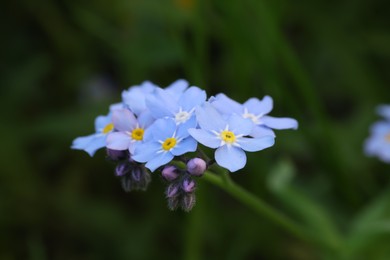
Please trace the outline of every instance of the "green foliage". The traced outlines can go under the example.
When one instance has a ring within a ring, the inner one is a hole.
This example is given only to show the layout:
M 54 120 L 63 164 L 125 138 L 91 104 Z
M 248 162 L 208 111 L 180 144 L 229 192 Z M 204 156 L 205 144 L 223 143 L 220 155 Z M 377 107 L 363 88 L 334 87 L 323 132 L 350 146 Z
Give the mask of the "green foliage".
M 390 39 L 387 1 L 300 1 L 232 0 L 90 1 L 37 0 L 4 3 L 0 26 L 4 35 L 1 50 L 0 128 L 3 150 L 0 162 L 0 259 L 332 259 L 390 259 L 390 221 L 389 166 L 363 155 L 362 146 L 370 124 L 376 120 L 374 109 L 377 104 L 388 102 Z M 119 101 L 122 90 L 148 79 L 164 87 L 178 78 L 184 78 L 213 94 L 223 92 L 242 102 L 255 95 L 260 98 L 267 94 L 274 98 L 275 107 L 271 115 L 295 117 L 300 123 L 299 131 L 278 131 L 275 147 L 249 155 L 247 168 L 232 175 L 234 181 L 294 220 L 326 247 L 296 238 L 281 228 L 258 216 L 214 186 L 199 182 L 197 205 L 191 213 L 171 212 L 166 208 L 162 184 L 156 175 L 148 192 L 124 193 L 113 173 L 114 165 L 104 160 L 104 151 L 99 151 L 93 159 L 83 152 L 70 150 L 71 139 L 91 133 L 95 116 L 106 113 L 109 104 Z

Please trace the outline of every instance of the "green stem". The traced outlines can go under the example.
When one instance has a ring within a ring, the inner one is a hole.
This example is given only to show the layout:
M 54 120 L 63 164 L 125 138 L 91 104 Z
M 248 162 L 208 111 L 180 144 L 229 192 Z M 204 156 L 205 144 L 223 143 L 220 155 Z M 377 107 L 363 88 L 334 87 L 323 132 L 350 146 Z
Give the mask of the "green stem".
M 232 196 L 254 211 L 259 215 L 266 218 L 296 237 L 308 243 L 314 243 L 320 247 L 324 247 L 333 251 L 335 250 L 334 246 L 330 244 L 323 240 L 319 239 L 306 231 L 303 226 L 302 226 L 275 209 L 262 200 L 240 186 L 234 183 L 226 172 L 222 172 L 223 171 L 216 168 L 216 171 L 220 172 L 220 176 L 209 170 L 205 172 L 202 178 L 210 183 L 220 187 Z

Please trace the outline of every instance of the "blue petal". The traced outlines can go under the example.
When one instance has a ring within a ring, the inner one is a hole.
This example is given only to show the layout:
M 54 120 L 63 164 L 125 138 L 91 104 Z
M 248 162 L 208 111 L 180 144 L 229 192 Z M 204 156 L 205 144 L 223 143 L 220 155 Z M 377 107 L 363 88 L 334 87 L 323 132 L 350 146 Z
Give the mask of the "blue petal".
M 129 135 L 125 133 L 121 132 L 113 132 L 108 135 L 106 139 L 106 144 L 107 148 L 115 150 L 127 150 L 129 147 L 131 139 Z
M 72 149 L 83 150 L 87 152 L 90 156 L 93 156 L 96 151 L 97 150 L 101 148 L 105 147 L 105 143 L 106 135 L 95 134 L 89 136 L 79 137 L 74 140 L 71 147 Z
M 215 135 L 205 130 L 201 129 L 197 129 L 191 128 L 193 129 L 189 129 L 188 131 L 192 137 L 198 141 L 200 143 L 208 147 L 213 148 L 217 148 L 220 146 L 221 142 L 221 140 Z
M 136 160 L 135 161 L 143 163 L 148 161 L 150 160 L 157 155 L 157 152 L 162 149 L 161 144 L 160 144 L 156 142 L 148 142 L 146 143 L 142 143 L 140 144 L 136 147 L 135 148 L 134 154 L 132 155 L 132 159 Z
M 275 138 L 272 136 L 265 136 L 267 137 L 257 138 L 244 138 L 246 137 L 241 138 L 237 141 L 241 148 L 246 151 L 251 152 L 259 151 L 269 147 L 273 146 L 275 142 Z
M 182 79 L 178 79 L 166 88 L 164 89 L 171 95 L 177 97 L 176 101 L 177 100 L 183 92 L 188 88 L 189 84 L 186 80 Z
M 164 119 L 159 119 L 154 122 L 150 127 L 151 134 L 153 135 L 153 139 L 157 141 L 163 141 L 167 138 L 173 137 L 174 134 L 176 130 L 176 125 L 173 119 L 169 118 L 162 118 Z
M 95 131 L 97 132 L 101 132 L 104 127 L 108 124 L 111 123 L 111 113 L 107 114 L 109 115 L 103 116 L 98 116 L 95 120 Z
M 262 122 L 268 127 L 275 129 L 297 129 L 298 127 L 298 123 L 295 119 L 291 118 L 279 118 L 268 116 L 263 116 L 261 119 Z
M 378 106 L 377 110 L 378 114 L 384 117 L 389 120 L 390 120 L 390 105 L 382 105 Z
M 137 115 L 141 113 L 146 109 L 146 105 L 145 101 L 146 97 L 152 93 L 157 87 L 157 86 L 152 83 L 148 81 L 144 81 L 140 86 L 133 86 L 128 89 L 130 90 L 124 91 L 122 93 L 122 98 L 125 104 L 129 107 L 131 111 Z
M 383 139 L 379 138 L 378 138 L 375 136 L 371 136 L 370 138 L 365 141 L 364 148 L 365 154 L 371 156 L 377 154 L 380 149 L 382 149 L 384 143 Z
M 137 120 L 132 112 L 131 112 L 127 109 L 123 109 L 121 110 L 117 110 L 113 112 L 112 117 L 112 121 L 116 129 L 120 131 L 130 131 L 134 129 L 137 125 Z
M 140 114 L 137 119 L 140 127 L 144 129 L 145 129 L 151 125 L 155 120 L 152 116 L 148 110 L 146 110 Z
M 159 167 L 166 164 L 172 160 L 174 156 L 170 153 L 168 152 L 164 152 L 157 155 L 147 162 L 145 165 L 148 168 L 153 172 L 154 171 Z
M 196 115 L 198 122 L 198 123 L 202 129 L 213 131 L 221 131 L 226 128 L 227 123 L 218 112 L 215 108 L 208 103 L 205 103 L 204 106 L 196 108 Z
M 187 137 L 179 142 L 170 152 L 174 155 L 177 156 L 184 154 L 188 152 L 192 152 L 196 151 L 197 145 L 197 144 L 196 140 L 191 137 Z
M 378 155 L 379 157 L 383 162 L 390 163 L 390 147 L 388 146 L 386 147 L 385 147 L 381 150 L 379 151 Z
M 205 91 L 197 87 L 191 87 L 185 91 L 181 96 L 179 100 L 179 106 L 185 111 L 189 111 L 197 106 L 202 105 L 206 100 L 207 96 Z
M 373 124 L 370 128 L 371 133 L 375 134 L 373 135 L 385 134 L 390 133 L 390 122 L 385 121 L 381 121 Z
M 176 100 L 168 93 L 163 90 L 163 89 L 157 88 L 154 95 L 147 97 L 146 102 L 147 107 L 150 111 L 153 117 L 157 119 L 165 117 L 173 117 L 176 112 L 179 111 L 179 107 Z
M 261 115 L 268 114 L 273 108 L 273 101 L 271 97 L 270 96 L 266 96 L 261 100 L 260 100 L 256 98 L 251 98 L 244 103 L 243 105 L 246 109 L 247 107 L 248 112 L 253 114 L 258 115 L 263 114 Z
M 265 126 L 258 125 L 255 125 L 252 130 L 251 134 L 249 135 L 255 138 L 258 138 L 266 136 L 274 136 L 275 138 L 275 134 L 273 130 Z
M 197 123 L 195 115 L 192 115 L 187 121 L 183 123 L 178 125 L 176 133 L 176 136 L 179 138 L 184 138 L 188 136 L 189 134 L 188 129 L 193 128 L 195 128 L 197 125 Z
M 229 118 L 228 122 L 229 130 L 233 132 L 234 134 L 239 135 L 249 135 L 252 131 L 254 125 L 251 119 L 246 119 L 238 115 L 234 114 Z
M 232 172 L 234 172 L 244 167 L 246 163 L 246 156 L 245 152 L 241 149 L 237 147 L 225 145 L 216 150 L 215 155 L 215 159 L 218 164 Z
M 214 97 L 216 98 L 211 98 L 212 102 L 211 104 L 220 112 L 224 114 L 229 114 L 229 115 L 234 113 L 237 114 L 242 114 L 243 112 L 243 106 L 239 103 L 228 97 L 224 94 L 219 94 Z

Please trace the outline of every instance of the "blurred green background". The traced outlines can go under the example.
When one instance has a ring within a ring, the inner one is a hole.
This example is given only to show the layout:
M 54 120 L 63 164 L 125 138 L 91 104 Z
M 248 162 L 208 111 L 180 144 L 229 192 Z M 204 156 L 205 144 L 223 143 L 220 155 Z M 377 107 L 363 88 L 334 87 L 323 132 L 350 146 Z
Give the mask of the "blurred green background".
M 389 166 L 373 158 L 365 158 L 362 149 L 370 124 L 379 119 L 374 110 L 378 104 L 389 102 L 390 64 L 390 35 L 389 2 L 383 0 L 303 1 L 269 0 L 148 0 L 78 1 L 23 0 L 3 2 L 0 26 L 2 34 L 0 91 L 2 151 L 0 166 L 0 259 L 390 259 L 390 211 Z M 217 187 L 200 180 L 197 192 L 197 204 L 191 213 L 169 211 L 166 206 L 163 182 L 155 175 L 147 192 L 124 193 L 113 173 L 115 165 L 105 160 L 105 153 L 102 149 L 92 159 L 84 152 L 69 149 L 74 137 L 92 134 L 94 117 L 107 113 L 109 104 L 120 101 L 120 92 L 147 79 L 163 87 L 180 78 L 185 78 L 192 84 L 205 89 L 211 95 L 223 92 L 241 102 L 253 96 L 261 98 L 267 94 L 274 98 L 273 116 L 295 117 L 300 123 L 299 131 L 278 131 L 275 147 L 249 154 L 247 168 L 231 175 L 235 181 L 334 246 L 335 250 L 326 250 L 294 237 L 266 218 L 258 216 Z

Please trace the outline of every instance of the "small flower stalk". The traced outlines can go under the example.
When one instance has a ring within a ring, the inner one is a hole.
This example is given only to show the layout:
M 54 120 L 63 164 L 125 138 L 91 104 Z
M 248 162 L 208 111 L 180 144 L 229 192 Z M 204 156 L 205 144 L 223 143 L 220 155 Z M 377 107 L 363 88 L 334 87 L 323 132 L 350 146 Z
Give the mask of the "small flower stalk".
M 166 184 L 165 195 L 169 209 L 174 210 L 178 208 L 188 212 L 194 207 L 196 200 L 197 179 L 203 176 L 207 170 L 208 166 L 214 163 L 232 172 L 238 171 L 244 168 L 247 161 L 246 152 L 256 152 L 273 146 L 275 142 L 275 130 L 286 129 L 297 129 L 298 125 L 297 120 L 290 118 L 277 118 L 268 115 L 273 107 L 273 99 L 267 95 L 262 99 L 252 98 L 241 104 L 223 94 L 208 98 L 205 91 L 195 86 L 190 86 L 187 81 L 180 79 L 163 89 L 148 81 L 143 82 L 140 86 L 133 86 L 122 92 L 122 102 L 111 106 L 107 115 L 97 117 L 95 121 L 95 133 L 90 135 L 76 138 L 73 142 L 71 148 L 85 151 L 92 157 L 98 149 L 106 148 L 106 156 L 109 161 L 116 163 L 114 174 L 119 178 L 123 189 L 127 192 L 135 190 L 146 190 L 154 172 L 160 172 L 162 178 Z M 207 158 L 202 151 L 201 145 L 215 150 L 213 158 Z

